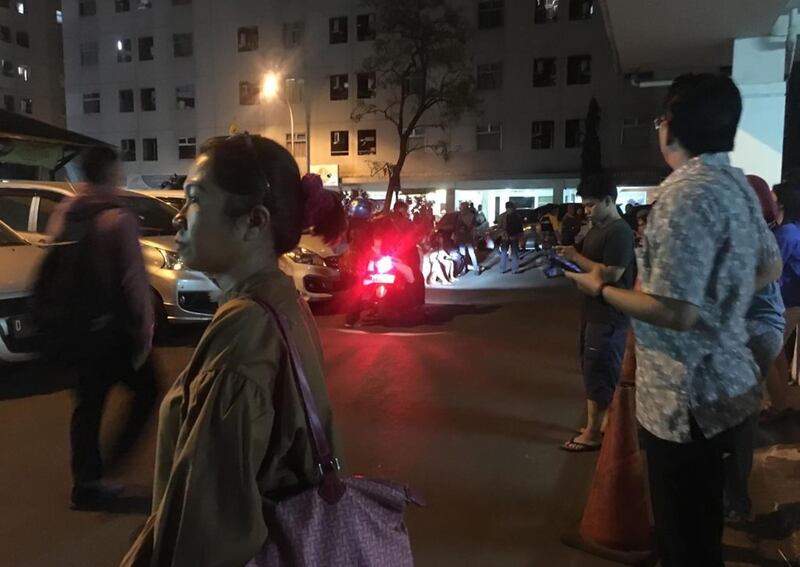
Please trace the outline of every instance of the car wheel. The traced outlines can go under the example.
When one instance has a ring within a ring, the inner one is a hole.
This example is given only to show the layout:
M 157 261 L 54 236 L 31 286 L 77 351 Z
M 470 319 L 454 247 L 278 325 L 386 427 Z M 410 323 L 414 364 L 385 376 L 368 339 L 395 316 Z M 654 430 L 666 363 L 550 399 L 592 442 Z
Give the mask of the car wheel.
M 161 343 L 168 337 L 169 331 L 169 326 L 167 312 L 162 298 L 156 290 L 152 290 L 153 298 L 154 320 L 154 343 Z

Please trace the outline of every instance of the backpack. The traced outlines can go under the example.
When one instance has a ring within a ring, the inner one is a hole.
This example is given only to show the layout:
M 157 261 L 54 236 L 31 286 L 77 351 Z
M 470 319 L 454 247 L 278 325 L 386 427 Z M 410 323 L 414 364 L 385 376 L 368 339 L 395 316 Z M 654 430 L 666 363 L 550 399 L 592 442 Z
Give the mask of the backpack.
M 104 281 L 95 257 L 93 243 L 97 237 L 94 227 L 96 217 L 104 211 L 121 208 L 116 204 L 100 204 L 76 213 L 67 213 L 63 230 L 50 246 L 37 274 L 31 299 L 31 313 L 42 347 L 42 353 L 47 357 L 58 362 L 75 363 L 85 359 L 94 352 L 100 352 L 113 336 L 113 325 L 117 322 L 118 307 L 114 304 L 112 290 Z
M 522 218 L 518 213 L 514 211 L 515 212 L 509 212 L 506 217 L 506 231 L 509 236 L 516 236 L 522 234 L 524 231 Z

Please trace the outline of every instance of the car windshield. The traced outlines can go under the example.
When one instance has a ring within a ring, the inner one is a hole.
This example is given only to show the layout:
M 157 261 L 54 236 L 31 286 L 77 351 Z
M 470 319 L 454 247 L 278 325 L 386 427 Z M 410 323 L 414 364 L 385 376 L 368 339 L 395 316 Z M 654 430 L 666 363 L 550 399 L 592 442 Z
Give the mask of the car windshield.
M 177 210 L 169 205 L 155 198 L 140 196 L 126 196 L 127 203 L 139 219 L 141 231 L 143 236 L 164 236 L 175 235 L 177 231 L 173 224 L 173 219 L 177 214 Z
M 0 222 L 0 246 L 14 246 L 27 245 L 28 243 L 9 228 L 4 224 Z

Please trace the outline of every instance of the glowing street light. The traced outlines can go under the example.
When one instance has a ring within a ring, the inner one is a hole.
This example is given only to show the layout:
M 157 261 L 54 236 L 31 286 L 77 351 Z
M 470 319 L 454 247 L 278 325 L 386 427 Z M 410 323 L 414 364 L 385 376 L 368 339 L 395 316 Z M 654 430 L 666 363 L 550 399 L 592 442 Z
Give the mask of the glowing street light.
M 279 97 L 280 91 L 279 85 L 280 83 L 280 77 L 274 72 L 270 72 L 264 75 L 262 86 L 262 91 L 261 93 L 265 100 L 269 101 Z M 288 99 L 284 98 L 284 102 L 285 102 L 289 111 L 290 123 L 290 150 L 293 157 L 294 157 L 294 144 L 295 140 L 294 127 L 294 118 L 291 104 Z

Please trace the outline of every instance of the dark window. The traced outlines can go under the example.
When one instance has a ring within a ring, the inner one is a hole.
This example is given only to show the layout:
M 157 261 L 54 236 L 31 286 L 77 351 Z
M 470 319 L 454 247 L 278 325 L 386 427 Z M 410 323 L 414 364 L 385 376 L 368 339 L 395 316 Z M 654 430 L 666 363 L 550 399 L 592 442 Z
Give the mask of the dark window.
M 79 15 L 82 17 L 92 16 L 96 15 L 96 0 L 79 0 Z
M 100 93 L 87 93 L 83 95 L 83 110 L 84 114 L 100 113 Z
M 591 19 L 594 11 L 593 0 L 570 0 L 570 20 L 586 20 Z
M 341 100 L 347 100 L 349 96 L 349 85 L 347 73 L 342 75 L 332 75 L 330 78 L 330 100 L 334 101 Z
M 46 231 L 50 218 L 55 210 L 57 209 L 62 199 L 40 195 L 37 216 L 37 232 L 44 233 Z
M 331 131 L 331 156 L 347 156 L 349 153 L 349 131 Z
M 627 117 L 623 119 L 620 140 L 621 146 L 626 148 L 635 149 L 645 148 L 649 147 L 655 138 L 652 131 L 652 117 Z
M 294 145 L 291 144 L 291 133 L 286 133 L 286 148 L 296 157 L 305 157 L 306 153 L 306 135 L 303 131 L 302 133 L 295 132 Z
M 158 161 L 158 140 L 155 138 L 145 138 L 142 140 L 143 144 L 143 161 Z
M 133 89 L 124 89 L 119 91 L 119 111 L 123 113 L 134 112 L 134 93 Z
M 115 10 L 117 13 L 130 11 L 130 0 L 115 0 Z
M 330 44 L 334 44 L 347 43 L 348 39 L 348 17 L 336 17 L 334 18 L 330 18 L 329 23 L 329 40 Z
M 24 47 L 29 47 L 29 36 L 28 32 L 24 31 L 17 31 L 16 36 L 16 40 L 18 45 Z
M 531 149 L 551 149 L 554 145 L 554 131 L 555 121 L 534 121 L 532 124 L 532 128 Z
M 195 89 L 194 85 L 188 85 L 186 86 L 176 87 L 176 108 L 179 110 L 195 108 Z
M 172 4 L 175 5 L 190 5 L 192 0 L 172 0 Z
M 496 90 L 502 88 L 503 72 L 503 65 L 501 61 L 496 63 L 482 64 L 477 66 L 477 89 L 482 90 Z
M 483 29 L 487 29 L 503 27 L 504 23 L 504 0 L 483 0 L 478 3 L 478 28 Z
M 156 111 L 156 88 L 142 88 L 140 92 L 140 105 L 142 111 Z
M 138 0 L 138 8 L 139 10 L 150 9 L 152 8 L 152 0 Z
M 254 105 L 259 103 L 258 99 L 260 91 L 259 85 L 255 82 L 243 81 L 239 83 L 239 93 L 240 105 Z
M 359 73 L 357 76 L 357 95 L 359 99 L 375 98 L 376 94 L 376 78 L 375 73 Z
M 193 54 L 193 37 L 192 33 L 185 33 L 181 34 L 173 34 L 173 51 L 175 57 L 191 57 Z
M 356 22 L 357 34 L 357 41 L 367 41 L 374 40 L 376 35 L 376 24 L 375 14 L 363 14 L 357 16 Z
M 0 0 L 0 8 L 10 8 L 10 0 Z
M 0 219 L 12 229 L 18 231 L 29 231 L 29 219 L 31 206 L 33 195 L 4 194 L 0 194 Z
M 0 67 L 2 67 L 2 73 L 4 76 L 14 78 L 17 74 L 17 70 L 14 65 L 10 60 L 0 60 Z
M 573 56 L 568 57 L 567 82 L 568 85 L 574 85 L 587 84 L 591 83 L 591 56 L 585 55 Z
M 259 45 L 259 34 L 257 25 L 252 27 L 240 27 L 238 30 L 238 51 L 243 52 L 254 51 L 258 49 Z
M 20 101 L 20 109 L 22 113 L 29 114 L 33 114 L 33 102 L 31 98 L 21 98 Z
M 13 95 L 6 94 L 4 97 L 4 109 L 9 112 L 15 112 L 16 108 L 15 107 L 15 99 Z
M 132 44 L 131 39 L 119 39 L 116 44 L 117 52 L 117 61 L 120 63 L 127 63 L 132 62 L 133 58 L 132 49 Z
M 81 43 L 81 66 L 94 66 L 98 64 L 98 57 L 99 51 L 97 42 Z
M 295 47 L 302 43 L 304 31 L 304 22 L 293 22 L 291 23 L 287 23 L 283 25 L 283 43 L 284 47 L 289 48 Z
M 502 149 L 502 124 L 489 124 L 484 126 L 478 126 L 476 129 L 476 144 L 477 150 L 484 151 L 482 150 L 496 151 Z
M 536 24 L 544 24 L 558 21 L 558 14 L 559 0 L 535 0 L 535 15 L 534 20 Z
M 376 130 L 371 129 L 369 130 L 358 130 L 357 134 L 358 148 L 358 155 L 376 155 Z
M 565 124 L 565 148 L 572 149 L 582 147 L 585 133 L 585 119 L 568 119 Z
M 142 37 L 138 39 L 139 59 L 141 61 L 148 61 L 154 59 L 154 37 Z
M 178 155 L 179 159 L 194 159 L 196 156 L 196 137 L 188 137 L 186 138 L 180 138 L 178 142 Z
M 538 58 L 534 60 L 533 75 L 533 87 L 548 87 L 556 85 L 557 73 L 556 58 Z
M 7 26 L 0 26 L 0 40 L 7 43 L 11 43 L 12 39 L 11 29 Z
M 135 139 L 122 139 L 120 145 L 121 150 L 120 155 L 120 159 L 123 161 L 136 161 L 136 148 Z

